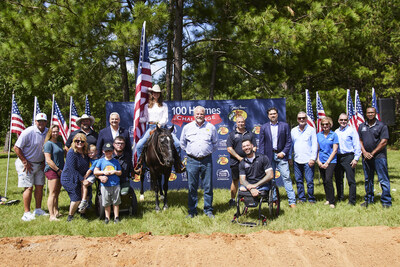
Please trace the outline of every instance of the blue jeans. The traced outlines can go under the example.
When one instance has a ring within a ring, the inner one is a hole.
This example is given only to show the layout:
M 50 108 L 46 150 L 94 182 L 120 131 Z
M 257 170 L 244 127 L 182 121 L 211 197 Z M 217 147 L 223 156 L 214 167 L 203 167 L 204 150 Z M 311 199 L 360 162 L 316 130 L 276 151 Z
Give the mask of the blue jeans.
M 201 179 L 203 183 L 204 197 L 204 213 L 209 213 L 213 211 L 212 205 L 213 199 L 213 192 L 212 169 L 212 155 L 200 161 L 187 157 L 187 164 L 186 168 L 188 176 L 188 213 L 193 215 L 197 214 L 198 194 L 198 190 L 199 180 Z
M 137 156 L 138 160 L 140 157 L 140 156 L 142 153 L 144 145 L 149 137 L 150 137 L 150 131 L 156 128 L 156 125 L 154 124 L 149 124 L 145 133 L 138 142 L 136 146 Z M 180 141 L 179 140 L 173 132 L 172 135 L 172 136 L 174 140 L 174 145 L 178 153 L 179 155 L 181 151 L 180 145 Z
M 365 192 L 366 190 L 365 201 L 368 203 L 374 203 L 374 174 L 376 170 L 378 178 L 379 183 L 381 184 L 382 192 L 381 199 L 382 205 L 391 206 L 392 204 L 390 190 L 390 182 L 388 174 L 387 159 L 385 158 L 374 158 L 370 160 L 365 160 L 363 157 L 363 167 L 365 178 Z
M 286 190 L 289 203 L 289 205 L 297 203 L 296 202 L 296 198 L 292 183 L 292 181 L 290 177 L 289 165 L 288 161 L 281 159 L 278 158 L 276 153 L 274 153 L 274 158 L 272 161 L 272 166 L 274 174 L 275 174 L 276 169 L 279 171 L 283 181 L 285 189 Z
M 297 192 L 299 200 L 305 202 L 306 200 L 305 192 L 304 187 L 304 182 L 303 175 L 305 179 L 307 186 L 308 201 L 311 202 L 315 202 L 316 200 L 314 194 L 314 166 L 312 167 L 309 166 L 308 163 L 302 164 L 296 163 L 294 160 L 294 171 L 297 188 Z

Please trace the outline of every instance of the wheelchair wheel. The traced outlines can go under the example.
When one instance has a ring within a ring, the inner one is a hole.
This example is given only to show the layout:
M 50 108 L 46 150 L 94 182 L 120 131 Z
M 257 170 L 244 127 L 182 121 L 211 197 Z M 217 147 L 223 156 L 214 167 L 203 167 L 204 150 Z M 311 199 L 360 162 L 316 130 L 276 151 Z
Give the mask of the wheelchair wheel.
M 103 205 L 101 195 L 99 194 L 97 194 L 95 200 L 96 212 L 99 217 L 100 220 L 101 218 L 101 220 L 105 218 L 105 209 Z
M 269 211 L 271 218 L 275 218 L 279 215 L 280 209 L 280 196 L 278 187 L 274 184 L 269 192 L 269 198 L 268 203 L 269 207 Z
M 130 188 L 131 202 L 131 206 L 129 208 L 129 215 L 131 216 L 135 216 L 137 213 L 137 209 L 138 207 L 136 195 L 134 191 L 133 187 Z

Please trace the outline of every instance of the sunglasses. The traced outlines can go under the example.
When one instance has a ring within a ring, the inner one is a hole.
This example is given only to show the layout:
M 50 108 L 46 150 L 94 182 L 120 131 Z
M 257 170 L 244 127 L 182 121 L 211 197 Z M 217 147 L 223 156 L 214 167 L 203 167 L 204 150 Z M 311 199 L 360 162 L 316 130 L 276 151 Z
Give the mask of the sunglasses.
M 75 140 L 74 142 L 78 144 L 79 143 L 84 143 L 86 141 L 80 140 Z
M 327 123 L 323 123 L 320 125 L 325 126 L 329 126 L 331 124 Z
M 301 120 L 305 120 L 307 118 L 305 117 L 299 117 L 296 119 Z
M 126 143 L 117 142 L 113 144 L 117 145 L 124 145 Z
M 339 119 L 339 121 L 347 121 L 347 119 Z

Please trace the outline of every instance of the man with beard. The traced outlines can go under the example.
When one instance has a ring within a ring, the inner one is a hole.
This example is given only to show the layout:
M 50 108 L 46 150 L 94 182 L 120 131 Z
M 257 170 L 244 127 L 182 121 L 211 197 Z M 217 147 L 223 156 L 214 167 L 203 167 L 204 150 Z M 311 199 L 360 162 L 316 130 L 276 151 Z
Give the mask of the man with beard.
M 366 192 L 365 199 L 361 206 L 365 207 L 374 202 L 374 173 L 377 172 L 378 180 L 382 188 L 381 201 L 383 208 L 388 208 L 392 206 L 392 203 L 390 191 L 390 182 L 388 173 L 387 158 L 387 152 L 386 148 L 389 136 L 388 128 L 386 124 L 376 119 L 376 109 L 370 106 L 366 111 L 366 121 L 359 126 L 358 132 L 360 139 L 361 149 L 363 157 L 363 165 L 365 180 L 365 188 Z
M 212 165 L 212 153 L 216 148 L 218 137 L 215 126 L 205 120 L 205 109 L 201 106 L 197 106 L 194 110 L 194 116 L 195 120 L 189 123 L 183 127 L 180 142 L 181 148 L 186 151 L 188 157 L 186 171 L 187 169 L 189 191 L 188 198 L 188 218 L 192 218 L 197 215 L 197 205 L 198 201 L 197 192 L 200 178 L 203 182 L 204 196 L 204 214 L 211 218 L 215 218 L 212 205 L 213 199 Z
M 18 174 L 18 187 L 24 187 L 23 195 L 24 213 L 21 219 L 24 221 L 30 221 L 35 219 L 35 216 L 48 215 L 41 208 L 43 192 L 43 187 L 45 182 L 44 165 L 44 161 L 45 159 L 43 149 L 44 142 L 48 129 L 46 128 L 47 118 L 46 114 L 42 113 L 38 113 L 35 118 L 35 125 L 29 127 L 22 132 L 15 144 L 14 150 L 18 157 L 18 158 L 15 162 L 16 169 Z M 36 207 L 33 213 L 30 212 L 30 208 L 33 190 L 33 186 L 35 186 L 35 190 L 34 195 Z
M 243 160 L 239 164 L 239 173 L 240 181 L 241 185 L 239 191 L 249 191 L 253 197 L 257 197 L 260 193 L 260 191 L 267 191 L 271 189 L 271 184 L 270 182 L 273 178 L 273 170 L 270 163 L 268 156 L 254 152 L 254 145 L 250 139 L 244 139 L 242 143 L 242 149 L 246 155 Z
M 65 144 L 65 150 L 68 151 L 71 145 L 72 141 L 76 134 L 81 133 L 85 134 L 86 136 L 88 145 L 90 146 L 90 144 L 97 145 L 98 133 L 91 129 L 91 127 L 94 124 L 95 120 L 93 116 L 88 116 L 87 114 L 83 114 L 80 118 L 78 118 L 76 122 L 79 128 L 81 129 L 75 131 L 71 133 L 66 143 Z
M 132 154 L 132 148 L 130 140 L 129 131 L 122 127 L 120 127 L 120 115 L 116 112 L 112 112 L 110 115 L 109 120 L 110 126 L 107 127 L 101 130 L 100 129 L 99 136 L 97 142 L 97 148 L 99 155 L 98 153 L 99 158 L 102 154 L 102 148 L 105 143 L 113 143 L 114 139 L 118 136 L 120 136 L 124 137 L 126 145 L 125 144 L 125 149 L 124 149 L 127 154 L 131 156 Z
M 231 186 L 230 191 L 231 189 L 231 198 L 228 204 L 232 207 L 236 205 L 235 200 L 236 194 L 238 190 L 239 176 L 239 164 L 241 160 L 245 157 L 245 153 L 242 149 L 242 141 L 246 139 L 251 140 L 253 144 L 257 144 L 256 143 L 255 135 L 251 132 L 247 130 L 246 131 L 245 120 L 243 116 L 236 116 L 236 126 L 235 130 L 230 132 L 227 141 L 227 150 L 230 154 L 230 164 L 232 180 Z M 254 150 L 256 150 L 256 146 L 254 146 Z
M 113 157 L 118 160 L 118 161 L 121 166 L 122 173 L 120 177 L 120 184 L 122 184 L 129 181 L 129 178 L 133 176 L 133 166 L 131 157 L 124 151 L 126 145 L 124 137 L 120 136 L 117 136 L 114 140 L 113 145 L 114 149 L 114 153 Z

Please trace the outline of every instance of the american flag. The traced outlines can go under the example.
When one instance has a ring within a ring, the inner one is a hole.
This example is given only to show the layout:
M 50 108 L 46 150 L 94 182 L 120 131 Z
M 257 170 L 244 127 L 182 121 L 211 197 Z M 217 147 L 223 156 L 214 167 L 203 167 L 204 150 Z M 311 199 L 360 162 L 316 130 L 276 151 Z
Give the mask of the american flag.
M 85 105 L 85 113 L 86 115 L 91 116 L 90 106 L 87 94 L 86 96 Z
M 32 125 L 36 124 L 35 123 L 35 118 L 38 113 L 41 113 L 40 107 L 36 96 L 34 98 L 34 110 L 33 114 Z
M 20 135 L 25 128 L 24 124 L 20 111 L 16 102 L 13 94 L 12 99 L 12 108 L 11 127 L 11 133 L 15 133 L 18 135 Z
M 77 109 L 73 100 L 72 95 L 70 98 L 70 127 L 68 135 L 69 136 L 71 132 L 76 131 L 74 130 L 79 130 L 79 128 L 76 122 L 79 117 L 77 110 Z
M 361 102 L 359 96 L 357 89 L 355 92 L 355 103 L 356 121 L 357 121 L 356 126 L 357 131 L 359 126 L 359 125 L 363 123 L 365 121 L 364 118 L 362 108 Z
M 373 106 L 376 110 L 376 118 L 380 121 L 381 119 L 380 114 L 378 108 L 376 94 L 375 95 L 375 90 L 376 89 L 372 88 L 372 108 Z
M 308 125 L 309 125 L 314 128 L 315 128 L 314 118 L 312 106 L 311 100 L 310 98 L 308 89 L 306 89 L 306 105 L 307 121 Z
M 357 120 L 353 102 L 351 98 L 350 91 L 351 90 L 347 89 L 347 95 L 346 104 L 348 119 L 349 124 L 351 127 L 356 128 Z
M 148 88 L 151 88 L 152 84 L 151 67 L 150 63 L 148 47 L 146 38 L 145 34 L 145 30 L 146 22 L 144 22 L 143 25 L 141 38 L 140 49 L 140 54 L 137 73 L 136 80 L 135 102 L 134 115 L 133 128 L 134 126 L 133 141 L 133 147 L 132 151 L 135 151 L 134 158 L 135 164 L 137 160 L 136 144 L 144 133 L 146 129 L 144 124 L 139 122 L 140 118 L 143 114 L 144 107 L 147 102 L 148 98 Z
M 317 118 L 317 132 L 320 132 L 322 130 L 321 125 L 321 119 L 325 117 L 326 117 L 322 103 L 318 93 L 318 90 L 316 93 L 316 100 Z
M 54 125 L 58 125 L 60 129 L 60 134 L 62 137 L 64 141 L 64 143 L 67 141 L 68 137 L 68 127 L 66 121 L 65 121 L 63 116 L 56 101 L 54 100 L 53 99 L 54 103 L 53 114 L 52 122 Z

